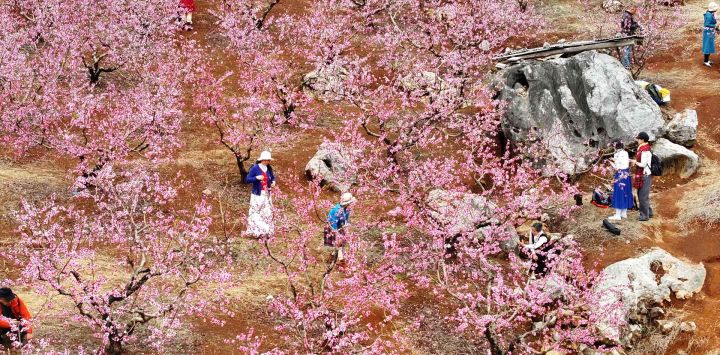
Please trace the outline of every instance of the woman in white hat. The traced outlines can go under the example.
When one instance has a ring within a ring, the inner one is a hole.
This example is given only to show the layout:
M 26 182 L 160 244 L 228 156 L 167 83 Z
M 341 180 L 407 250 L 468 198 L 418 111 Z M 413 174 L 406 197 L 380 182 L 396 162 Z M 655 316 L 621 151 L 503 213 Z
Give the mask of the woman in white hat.
M 246 177 L 245 182 L 253 185 L 252 187 L 249 212 L 248 217 L 247 233 L 259 237 L 270 235 L 273 231 L 272 203 L 270 194 L 271 188 L 275 186 L 275 177 L 270 162 L 273 160 L 270 151 L 263 151 L 257 160 L 257 163 L 251 167 Z
M 350 218 L 351 206 L 358 200 L 349 192 L 344 192 L 341 197 L 340 202 L 333 207 L 328 214 L 328 225 L 326 228 L 324 235 L 324 245 L 332 247 L 337 247 L 338 261 L 343 261 L 342 248 L 345 244 L 343 240 L 336 240 L 337 235 L 344 236 L 345 234 L 345 228 L 350 224 Z
M 708 67 L 712 67 L 712 63 L 709 59 L 710 55 L 715 53 L 715 34 L 717 27 L 716 12 L 719 7 L 717 3 L 713 1 L 708 4 L 708 9 L 704 16 L 704 23 L 702 43 L 702 49 L 704 57 L 704 65 Z

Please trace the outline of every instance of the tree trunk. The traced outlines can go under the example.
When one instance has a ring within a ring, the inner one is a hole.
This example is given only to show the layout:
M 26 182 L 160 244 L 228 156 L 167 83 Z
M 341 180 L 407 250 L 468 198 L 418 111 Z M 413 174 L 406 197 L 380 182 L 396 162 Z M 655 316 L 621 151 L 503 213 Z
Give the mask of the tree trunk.
M 503 351 L 500 341 L 496 337 L 494 333 L 491 329 L 494 326 L 488 325 L 485 330 L 484 334 L 490 346 L 491 354 L 494 355 L 505 355 L 505 351 Z
M 242 158 L 239 154 L 235 154 L 237 164 L 242 182 L 244 183 L 246 178 L 248 174 L 248 172 L 244 165 L 244 163 L 247 159 L 246 158 Z
M 112 340 L 112 336 L 111 336 L 108 344 L 105 348 L 105 353 L 108 355 L 119 355 L 123 353 L 122 344 L 123 346 L 122 342 Z

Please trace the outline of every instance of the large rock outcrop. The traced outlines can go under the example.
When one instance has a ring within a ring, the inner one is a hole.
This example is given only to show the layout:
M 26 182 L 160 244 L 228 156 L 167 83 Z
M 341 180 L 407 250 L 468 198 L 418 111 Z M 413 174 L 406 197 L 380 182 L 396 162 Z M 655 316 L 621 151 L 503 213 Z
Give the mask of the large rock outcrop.
M 610 265 L 603 270 L 604 276 L 601 282 L 595 287 L 595 291 L 602 295 L 602 305 L 609 305 L 618 304 L 612 311 L 599 310 L 600 321 L 597 329 L 607 338 L 616 341 L 621 341 L 624 330 L 613 325 L 612 319 L 620 319 L 629 320 L 633 314 L 644 311 L 651 306 L 671 300 L 672 295 L 680 299 L 687 299 L 702 289 L 706 275 L 704 264 L 693 264 L 679 260 L 667 252 L 658 248 L 654 248 L 649 252 L 636 258 L 627 259 Z
M 335 191 L 340 192 L 346 192 L 355 181 L 355 176 L 348 170 L 352 160 L 350 153 L 347 149 L 339 144 L 326 142 L 321 144 L 318 150 L 306 165 L 305 170 L 307 176 L 312 179 L 319 179 L 322 186 L 326 185 Z
M 544 61 L 532 61 L 511 66 L 502 71 L 499 77 L 499 97 L 508 102 L 503 128 L 506 137 L 514 141 L 523 141 L 529 139 L 529 133 L 538 134 L 546 140 L 551 157 L 565 172 L 573 173 L 585 170 L 600 147 L 606 147 L 613 139 L 621 139 L 626 142 L 632 142 L 636 134 L 641 131 L 648 132 L 652 140 L 662 135 L 664 123 L 659 107 L 644 90 L 636 85 L 630 75 L 614 57 L 589 50 L 569 58 L 561 58 Z
M 700 159 L 698 155 L 692 151 L 678 144 L 673 143 L 664 138 L 660 138 L 652 145 L 652 152 L 658 156 L 662 160 L 663 166 L 663 175 L 675 172 L 682 178 L 687 178 L 693 175 L 699 167 L 700 163 Z

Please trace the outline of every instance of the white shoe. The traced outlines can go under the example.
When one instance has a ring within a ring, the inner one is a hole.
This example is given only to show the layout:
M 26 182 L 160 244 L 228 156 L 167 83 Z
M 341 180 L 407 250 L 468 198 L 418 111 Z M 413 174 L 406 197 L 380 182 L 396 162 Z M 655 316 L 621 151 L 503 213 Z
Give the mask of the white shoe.
M 710 62 L 704 62 L 704 65 L 707 67 L 712 67 L 712 63 Z
M 617 221 L 621 220 L 621 217 L 616 215 L 614 215 L 609 217 L 608 216 L 608 220 Z

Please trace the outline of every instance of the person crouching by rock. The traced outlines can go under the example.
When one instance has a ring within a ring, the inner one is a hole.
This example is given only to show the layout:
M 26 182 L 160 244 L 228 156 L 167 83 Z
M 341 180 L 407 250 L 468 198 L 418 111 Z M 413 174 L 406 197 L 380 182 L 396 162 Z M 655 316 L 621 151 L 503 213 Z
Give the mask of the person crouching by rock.
M 531 226 L 530 233 L 527 235 L 529 243 L 523 245 L 524 249 L 521 251 L 524 255 L 526 257 L 533 260 L 533 265 L 532 269 L 537 276 L 544 276 L 547 271 L 547 261 L 549 246 L 550 248 L 549 238 L 543 230 L 543 223 L 537 222 Z
M 246 177 L 245 182 L 252 185 L 249 213 L 248 218 L 247 233 L 256 237 L 263 237 L 271 235 L 274 229 L 273 222 L 271 191 L 276 182 L 272 167 L 269 163 L 273 160 L 270 151 L 263 151 L 258 159 L 256 164 L 251 167 Z
M 612 165 L 615 170 L 613 185 L 613 192 L 611 202 L 612 207 L 615 209 L 615 214 L 607 219 L 616 221 L 627 217 L 627 210 L 634 206 L 633 196 L 632 192 L 631 175 L 629 167 L 629 155 L 624 149 L 624 144 L 619 140 L 613 141 L 613 146 L 616 150 L 612 160 Z
M 342 249 L 345 245 L 345 240 L 343 240 L 346 229 L 349 225 L 350 221 L 351 206 L 357 201 L 351 193 L 347 192 L 342 194 L 340 202 L 333 207 L 328 214 L 328 222 L 324 234 L 324 245 L 327 246 L 337 248 L 337 261 L 341 261 L 344 259 Z
M 636 166 L 635 176 L 633 178 L 632 184 L 637 190 L 637 194 L 640 213 L 639 221 L 647 221 L 653 216 L 653 212 L 649 198 L 652 183 L 651 166 L 652 153 L 649 143 L 649 135 L 645 132 L 640 132 L 636 137 L 638 148 L 635 159 L 629 161 Z
M 4 287 L 0 289 L 0 306 L 2 309 L 2 317 L 0 317 L 0 343 L 6 348 L 10 348 L 16 342 L 25 343 L 32 338 L 32 329 L 30 325 L 31 316 L 23 301 L 9 288 Z

